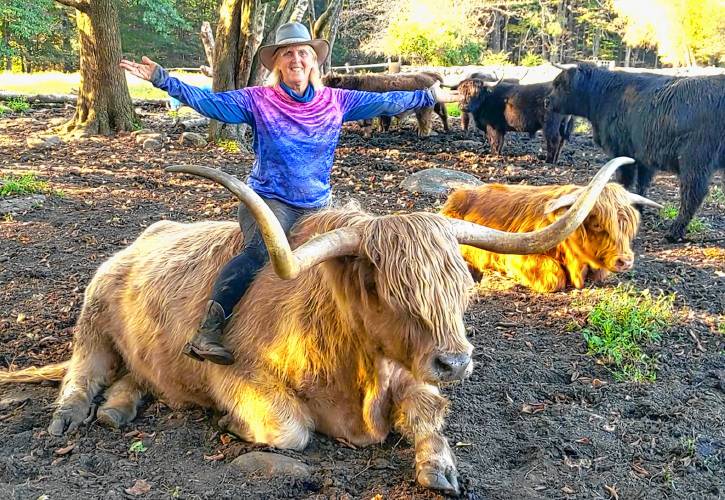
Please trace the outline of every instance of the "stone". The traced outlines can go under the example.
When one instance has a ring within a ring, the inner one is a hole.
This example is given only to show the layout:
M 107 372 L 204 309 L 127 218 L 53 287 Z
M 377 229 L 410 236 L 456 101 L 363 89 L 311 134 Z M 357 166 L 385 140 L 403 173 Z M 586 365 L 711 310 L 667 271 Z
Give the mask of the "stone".
M 261 478 L 285 477 L 286 478 L 304 479 L 311 476 L 312 472 L 311 468 L 299 460 L 276 453 L 254 451 L 240 456 L 233 460 L 230 465 L 246 475 Z
M 19 198 L 0 199 L 0 215 L 8 214 L 15 215 L 43 205 L 46 199 L 46 196 L 41 194 L 36 194 Z
M 135 140 L 137 144 L 142 143 L 149 139 L 153 139 L 161 143 L 163 142 L 165 137 L 164 134 L 159 133 L 149 132 L 150 133 L 141 134 L 137 135 Z
M 136 130 L 131 132 L 131 136 L 136 136 L 157 133 L 150 129 L 145 128 L 143 129 Z
M 414 173 L 401 182 L 400 187 L 410 192 L 434 195 L 447 195 L 451 190 L 466 187 L 477 186 L 483 184 L 481 180 L 474 176 L 463 172 L 440 168 L 431 168 Z
M 182 145 L 188 145 L 197 147 L 201 147 L 206 146 L 207 142 L 205 138 L 200 134 L 192 132 L 185 132 L 180 135 L 179 143 Z
M 41 136 L 31 136 L 26 138 L 26 144 L 30 149 L 45 150 L 50 149 L 58 146 L 62 143 L 61 139 L 56 135 L 43 137 Z
M 452 142 L 452 144 L 462 148 L 473 149 L 481 148 L 485 145 L 482 142 L 468 139 L 470 140 L 457 140 Z
M 146 138 L 143 142 L 142 146 L 144 150 L 158 150 L 162 149 L 162 144 L 160 141 L 153 138 Z

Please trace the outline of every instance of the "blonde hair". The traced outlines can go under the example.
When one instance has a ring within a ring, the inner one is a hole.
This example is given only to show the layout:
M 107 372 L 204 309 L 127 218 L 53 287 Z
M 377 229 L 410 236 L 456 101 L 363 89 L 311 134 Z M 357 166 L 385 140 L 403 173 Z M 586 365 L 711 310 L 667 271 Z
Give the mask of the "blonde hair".
M 312 68 L 309 77 L 309 84 L 311 84 L 316 91 L 324 87 L 321 76 L 316 51 L 310 46 L 302 43 L 297 45 L 303 46 L 307 49 L 313 60 Z M 281 70 L 278 65 L 278 58 L 282 51 L 278 49 L 274 56 L 274 62 L 273 69 L 267 78 L 264 86 L 274 86 L 283 81 Z

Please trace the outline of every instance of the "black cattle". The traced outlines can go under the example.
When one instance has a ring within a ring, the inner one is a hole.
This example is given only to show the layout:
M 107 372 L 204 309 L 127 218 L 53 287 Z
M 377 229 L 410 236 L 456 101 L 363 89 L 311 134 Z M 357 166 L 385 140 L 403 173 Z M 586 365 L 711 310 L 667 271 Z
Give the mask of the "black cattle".
M 473 132 L 477 130 L 473 116 L 471 113 L 461 111 L 461 127 L 467 137 Z M 487 82 L 495 82 L 500 80 L 496 75 L 482 72 L 475 72 L 467 78 L 481 80 Z M 502 82 L 514 84 L 519 84 L 520 80 L 513 78 L 503 78 Z M 458 88 L 458 85 L 450 87 L 454 90 Z
M 667 234 L 669 241 L 678 241 L 684 238 L 687 226 L 704 199 L 713 173 L 725 169 L 725 75 L 681 78 L 651 74 L 612 71 L 587 65 L 565 69 L 555 80 L 548 104 L 553 111 L 585 117 L 592 123 L 594 141 L 612 156 L 630 156 L 637 162 L 621 169 L 620 181 L 629 191 L 637 184 L 637 193 L 644 196 L 656 171 L 661 170 L 678 173 L 680 181 L 680 211 Z
M 472 114 L 477 127 L 485 131 L 493 154 L 501 154 L 505 134 L 509 131 L 527 132 L 533 137 L 538 130 L 542 130 L 546 144 L 546 162 L 556 163 L 565 140 L 569 140 L 572 127 L 572 120 L 570 116 L 558 114 L 545 109 L 544 102 L 551 90 L 551 83 L 541 83 L 526 85 L 502 82 L 492 83 L 477 79 L 466 79 L 458 85 L 458 91 L 461 97 L 460 106 L 462 113 L 468 112 Z

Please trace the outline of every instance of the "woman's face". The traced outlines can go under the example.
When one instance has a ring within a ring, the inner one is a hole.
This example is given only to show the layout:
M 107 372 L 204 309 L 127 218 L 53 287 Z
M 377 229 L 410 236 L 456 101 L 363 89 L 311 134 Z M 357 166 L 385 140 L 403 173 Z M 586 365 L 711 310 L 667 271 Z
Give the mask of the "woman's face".
M 313 67 L 316 63 L 313 49 L 307 45 L 293 45 L 280 49 L 276 63 L 281 72 L 282 80 L 289 86 L 297 86 L 306 87 L 309 82 L 310 73 Z

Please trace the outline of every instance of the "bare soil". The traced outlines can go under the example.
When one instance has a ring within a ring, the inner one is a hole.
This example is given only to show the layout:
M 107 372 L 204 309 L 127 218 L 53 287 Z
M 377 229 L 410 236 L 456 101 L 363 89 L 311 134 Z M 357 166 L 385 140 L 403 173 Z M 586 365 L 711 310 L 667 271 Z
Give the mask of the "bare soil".
M 725 498 L 725 360 L 722 328 L 725 321 L 725 201 L 709 198 L 698 214 L 708 227 L 685 244 L 666 244 L 663 223 L 656 213 L 646 211 L 636 244 L 635 270 L 611 278 L 603 287 L 629 282 L 639 289 L 676 293 L 677 319 L 659 342 L 646 349 L 660 361 L 655 383 L 615 382 L 610 371 L 590 356 L 576 326 L 585 323 L 586 311 L 577 306 L 584 294 L 575 290 L 540 296 L 497 276 L 486 276 L 466 319 L 478 364 L 470 381 L 444 388 L 452 403 L 445 431 L 457 455 L 466 498 L 494 499 L 531 498 Z M 52 196 L 41 206 L 0 222 L 0 369 L 41 365 L 70 358 L 73 326 L 92 273 L 106 258 L 132 241 L 147 225 L 164 218 L 182 221 L 235 218 L 236 204 L 225 191 L 209 182 L 164 173 L 163 167 L 179 162 L 214 166 L 244 177 L 252 160 L 248 154 L 228 152 L 215 145 L 197 149 L 179 146 L 170 119 L 156 110 L 145 110 L 144 121 L 172 138 L 161 152 L 143 151 L 130 134 L 68 143 L 46 151 L 27 149 L 25 136 L 46 131 L 50 119 L 69 118 L 73 110 L 35 110 L 25 115 L 0 118 L 0 174 L 35 172 L 64 196 Z M 66 437 L 56 438 L 45 433 L 57 388 L 56 384 L 0 387 L 0 498 L 125 498 L 138 478 L 151 485 L 144 498 L 437 498 L 435 493 L 418 488 L 413 481 L 413 448 L 395 435 L 382 445 L 356 449 L 319 435 L 303 453 L 276 451 L 309 464 L 315 471 L 308 480 L 261 480 L 241 475 L 228 465 L 235 456 L 261 447 L 230 439 L 215 428 L 215 415 L 202 409 L 172 410 L 161 401 L 149 400 L 131 427 L 113 431 L 92 422 Z M 564 149 L 559 167 L 544 164 L 541 138 L 508 135 L 503 157 L 489 156 L 486 144 L 456 143 L 466 139 L 455 124 L 452 132 L 420 141 L 410 125 L 365 141 L 353 124 L 342 134 L 332 181 L 338 200 L 355 199 L 373 213 L 438 209 L 442 198 L 401 192 L 397 185 L 410 173 L 434 166 L 470 172 L 486 181 L 540 184 L 586 182 L 607 159 L 588 136 L 577 136 Z M 661 203 L 678 201 L 676 177 L 659 175 L 650 196 Z M 131 444 L 141 438 L 146 451 L 129 451 Z

